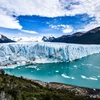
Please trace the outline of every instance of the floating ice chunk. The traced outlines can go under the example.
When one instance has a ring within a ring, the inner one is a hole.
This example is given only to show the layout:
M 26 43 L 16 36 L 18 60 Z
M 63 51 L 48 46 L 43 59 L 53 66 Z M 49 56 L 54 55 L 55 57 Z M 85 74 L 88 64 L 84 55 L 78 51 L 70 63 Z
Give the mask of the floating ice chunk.
M 70 78 L 71 77 L 64 74 L 62 74 L 62 77 L 66 78 Z
M 57 70 L 54 72 L 58 73 L 60 71 Z
M 76 79 L 73 77 L 71 77 L 71 79 Z
M 87 77 L 82 75 L 81 76 L 82 78 L 87 79 Z
M 34 72 L 32 71 L 31 71 L 32 73 Z
M 74 77 L 71 77 L 64 74 L 62 74 L 62 77 L 66 78 L 75 79 Z
M 95 77 L 89 77 L 89 79 L 94 80 L 99 80 Z
M 72 66 L 75 68 L 77 68 L 77 65 Z
M 98 80 L 95 76 L 91 77 L 87 77 L 83 75 L 80 76 L 84 79 L 93 80 Z
M 28 68 L 32 68 L 36 69 L 38 67 L 33 65 L 32 65 L 27 67 Z
M 97 76 L 100 78 L 100 75 Z
M 38 71 L 41 69 L 37 68 L 37 72 Z

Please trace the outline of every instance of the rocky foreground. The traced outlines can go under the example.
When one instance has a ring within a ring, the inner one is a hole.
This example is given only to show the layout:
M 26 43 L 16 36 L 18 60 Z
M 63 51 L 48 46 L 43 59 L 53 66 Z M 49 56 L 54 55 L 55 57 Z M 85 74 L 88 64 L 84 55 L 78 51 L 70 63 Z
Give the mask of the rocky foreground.
M 59 90 L 63 90 L 61 89 L 67 90 L 71 92 L 72 92 L 76 93 L 74 94 L 78 96 L 83 96 L 90 97 L 92 99 L 93 98 L 100 99 L 100 89 L 93 89 L 81 87 L 69 85 L 60 83 L 53 82 L 45 83 L 47 82 L 42 82 L 37 80 L 36 82 L 34 79 L 34 82 L 38 83 L 44 87 L 49 88 L 53 88 Z
M 68 85 L 57 83 L 52 83 L 54 82 L 49 83 L 43 82 L 36 80 L 24 79 L 26 78 L 20 77 L 18 79 L 18 77 L 7 75 L 9 74 L 4 74 L 3 70 L 1 73 L 0 71 L 0 100 L 100 100 L 100 90 L 98 89 L 92 89 L 79 87 Z

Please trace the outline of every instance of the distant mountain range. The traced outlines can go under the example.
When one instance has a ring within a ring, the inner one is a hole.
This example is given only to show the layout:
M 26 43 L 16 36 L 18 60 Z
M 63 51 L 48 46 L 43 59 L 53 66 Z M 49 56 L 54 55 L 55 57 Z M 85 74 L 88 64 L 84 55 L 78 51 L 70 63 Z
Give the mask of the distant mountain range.
M 100 44 L 100 27 L 96 27 L 98 28 L 95 28 L 89 31 L 82 33 L 84 32 L 78 32 L 71 35 L 64 35 L 60 37 L 52 39 L 53 40 L 49 40 L 46 42 L 60 42 L 71 43 L 84 44 Z
M 51 40 L 56 39 L 52 36 L 48 36 L 50 37 L 45 36 L 41 37 L 40 36 L 38 37 L 14 37 L 11 39 L 17 42 L 44 42 L 53 41 Z
M 10 39 L 5 36 L 0 34 L 0 43 L 5 43 L 14 42 L 14 41 Z
M 10 39 L 3 35 L 0 35 L 0 43 L 7 43 L 16 41 L 19 42 L 57 42 L 70 43 L 85 44 L 100 44 L 100 27 L 96 27 L 98 28 L 95 28 L 89 31 L 85 32 L 78 32 L 71 35 L 64 35 L 60 37 L 54 38 L 56 37 L 51 36 L 47 37 L 46 36 L 40 37 L 15 37 L 11 39 Z

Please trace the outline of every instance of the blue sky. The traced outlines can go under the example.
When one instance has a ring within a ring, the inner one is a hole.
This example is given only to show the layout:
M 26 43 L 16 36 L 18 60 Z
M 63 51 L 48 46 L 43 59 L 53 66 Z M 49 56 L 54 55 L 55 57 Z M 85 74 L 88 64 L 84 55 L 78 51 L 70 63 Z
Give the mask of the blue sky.
M 0 33 L 9 37 L 23 37 L 42 36 L 51 35 L 58 36 L 72 34 L 79 31 L 83 31 L 81 32 L 87 31 L 98 26 L 100 26 L 100 5 L 98 4 L 99 0 L 92 1 L 88 0 L 70 0 L 70 3 L 69 0 L 44 0 L 44 2 L 41 1 L 43 0 L 33 0 L 27 1 L 29 0 L 25 0 L 19 1 L 21 0 L 16 0 L 16 2 L 13 1 L 15 0 L 2 0 L 4 1 L 0 1 Z M 90 6 L 93 6 L 91 9 Z

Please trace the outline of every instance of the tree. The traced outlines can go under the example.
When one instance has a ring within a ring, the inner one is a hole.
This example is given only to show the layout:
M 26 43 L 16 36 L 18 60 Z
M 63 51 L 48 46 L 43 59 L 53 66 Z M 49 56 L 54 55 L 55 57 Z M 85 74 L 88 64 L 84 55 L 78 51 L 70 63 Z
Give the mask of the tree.
M 5 71 L 2 69 L 0 69 L 0 74 L 3 75 L 5 74 Z

